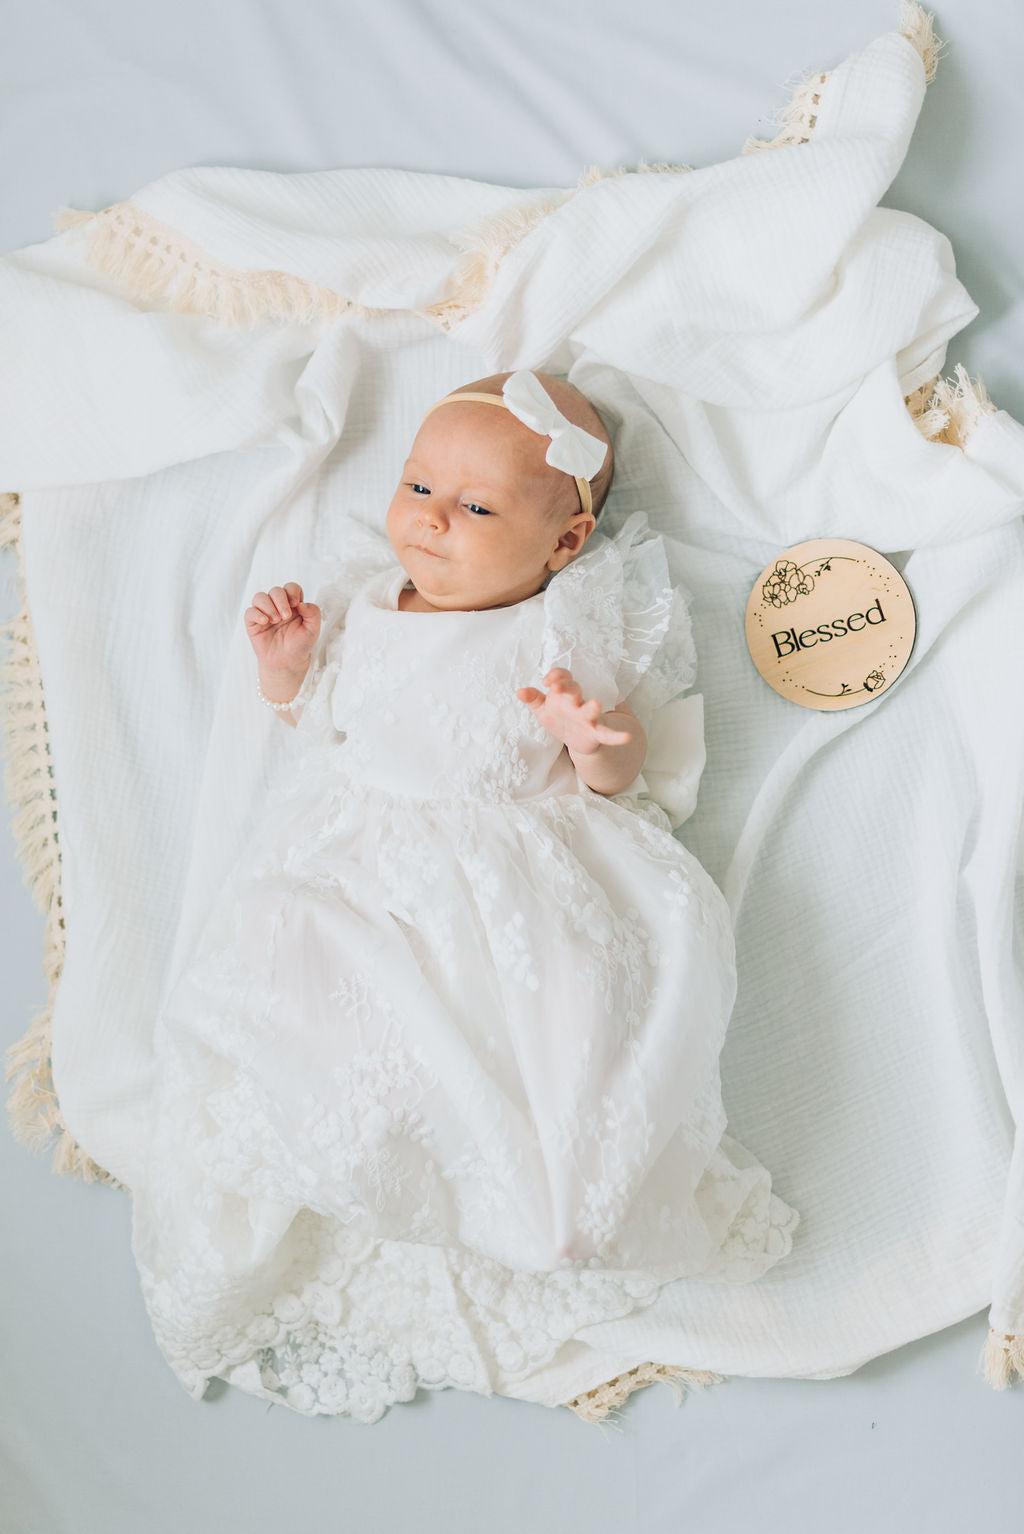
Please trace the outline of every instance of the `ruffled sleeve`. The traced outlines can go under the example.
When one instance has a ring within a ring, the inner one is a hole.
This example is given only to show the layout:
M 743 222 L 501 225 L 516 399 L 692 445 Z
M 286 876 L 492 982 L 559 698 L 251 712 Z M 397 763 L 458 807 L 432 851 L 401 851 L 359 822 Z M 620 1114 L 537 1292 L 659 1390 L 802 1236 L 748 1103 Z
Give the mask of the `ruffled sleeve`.
M 593 534 L 583 553 L 550 580 L 545 593 L 545 615 L 539 675 L 556 666 L 569 669 L 587 697 L 597 697 L 606 711 L 622 700 L 629 701 L 647 735 L 648 747 L 642 773 L 615 799 L 627 802 L 653 800 L 665 812 L 674 830 L 693 812 L 705 759 L 702 696 L 682 697 L 696 679 L 697 661 L 689 609 L 691 594 L 671 578 L 663 536 L 652 532 L 645 512 L 633 512 L 614 535 Z
M 353 596 L 372 577 L 386 569 L 397 568 L 397 558 L 387 536 L 352 518 L 343 523 L 344 548 L 340 553 L 325 557 L 316 568 L 311 586 L 315 593 L 312 598 L 321 609 L 321 627 L 302 686 L 292 702 L 291 710 L 299 732 L 307 741 L 312 738 L 335 738 L 336 732 L 330 712 L 330 701 L 334 679 L 340 666 L 346 613 Z

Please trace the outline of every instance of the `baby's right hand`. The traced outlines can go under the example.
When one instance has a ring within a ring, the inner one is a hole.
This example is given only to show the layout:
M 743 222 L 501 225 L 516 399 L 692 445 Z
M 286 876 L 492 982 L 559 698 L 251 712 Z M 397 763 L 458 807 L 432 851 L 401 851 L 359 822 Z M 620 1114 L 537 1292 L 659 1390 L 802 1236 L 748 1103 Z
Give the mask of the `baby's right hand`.
M 257 592 L 244 616 L 245 627 L 260 665 L 270 670 L 298 671 L 304 668 L 319 635 L 322 615 L 318 605 L 302 601 L 302 587 L 291 581 L 284 586 L 275 586 L 268 592 Z

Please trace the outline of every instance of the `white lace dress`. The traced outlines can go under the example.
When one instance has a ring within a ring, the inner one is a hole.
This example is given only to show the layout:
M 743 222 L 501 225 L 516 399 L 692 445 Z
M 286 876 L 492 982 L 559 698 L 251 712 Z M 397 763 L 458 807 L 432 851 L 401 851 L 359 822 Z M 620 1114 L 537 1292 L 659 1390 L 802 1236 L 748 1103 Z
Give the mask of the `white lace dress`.
M 613 538 L 595 532 L 581 556 L 530 599 L 506 608 L 427 614 L 397 610 L 406 576 L 383 536 L 361 529 L 318 600 L 324 621 L 300 700 L 292 771 L 273 789 L 251 853 L 223 894 L 159 1018 L 153 1138 L 144 1177 L 133 1191 L 135 1253 L 159 1346 L 193 1395 L 215 1375 L 306 1412 L 349 1412 L 369 1421 L 423 1384 L 500 1391 L 551 1360 L 581 1328 L 643 1306 L 672 1277 L 752 1281 L 789 1253 L 799 1215 L 772 1192 L 770 1172 L 726 1135 L 718 1062 L 737 987 L 730 913 L 718 886 L 682 844 L 642 778 L 615 799 L 595 794 L 515 691 L 562 664 L 608 708 L 626 696 L 645 723 L 693 682 L 696 666 L 685 602 L 670 584 L 663 546 L 636 512 Z

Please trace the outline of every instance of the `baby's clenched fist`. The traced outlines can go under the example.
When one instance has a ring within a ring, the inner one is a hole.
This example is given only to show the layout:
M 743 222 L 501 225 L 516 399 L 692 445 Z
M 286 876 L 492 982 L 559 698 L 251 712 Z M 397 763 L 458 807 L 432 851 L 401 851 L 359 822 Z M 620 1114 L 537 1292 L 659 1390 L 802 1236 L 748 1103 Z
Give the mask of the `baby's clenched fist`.
M 320 631 L 322 615 L 317 604 L 303 602 L 302 587 L 293 581 L 283 586 L 272 587 L 269 592 L 257 592 L 244 615 L 245 628 L 261 666 L 270 670 L 297 671 L 305 668 Z

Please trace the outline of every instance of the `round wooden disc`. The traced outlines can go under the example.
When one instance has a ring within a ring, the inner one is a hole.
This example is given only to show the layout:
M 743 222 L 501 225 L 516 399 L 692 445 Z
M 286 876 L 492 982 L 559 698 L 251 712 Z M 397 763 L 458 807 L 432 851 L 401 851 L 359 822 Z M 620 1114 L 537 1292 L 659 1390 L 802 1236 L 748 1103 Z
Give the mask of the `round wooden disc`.
M 859 706 L 888 689 L 901 673 L 913 649 L 917 618 L 911 593 L 898 570 L 878 552 L 860 542 L 826 537 L 796 544 L 777 556 L 759 575 L 748 598 L 745 626 L 748 649 L 761 676 L 778 694 L 805 707 L 829 711 Z

